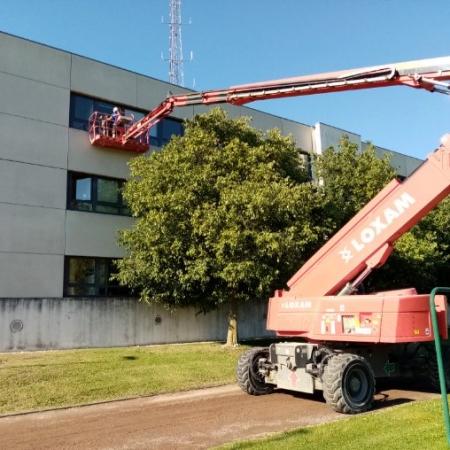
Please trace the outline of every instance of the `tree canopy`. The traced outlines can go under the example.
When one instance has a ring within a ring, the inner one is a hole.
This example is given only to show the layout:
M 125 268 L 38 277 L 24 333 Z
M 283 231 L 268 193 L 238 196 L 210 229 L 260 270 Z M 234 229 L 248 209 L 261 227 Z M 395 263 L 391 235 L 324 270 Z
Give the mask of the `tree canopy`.
M 143 300 L 162 303 L 170 307 L 193 305 L 203 311 L 211 310 L 221 304 L 268 298 L 274 289 L 283 286 L 289 277 L 306 258 L 323 238 L 323 226 L 315 218 L 320 215 L 320 199 L 315 193 L 315 188 L 308 180 L 308 173 L 292 140 L 273 130 L 264 134 L 252 128 L 248 118 L 229 119 L 222 110 L 217 109 L 208 114 L 198 116 L 186 123 L 184 136 L 173 138 L 161 151 L 137 158 L 131 163 L 131 178 L 126 185 L 124 196 L 137 220 L 132 229 L 122 231 L 120 241 L 129 255 L 119 262 L 119 281 L 139 291 Z
M 351 142 L 345 135 L 340 141 L 337 147 L 330 147 L 321 154 L 314 157 L 313 165 L 315 174 L 320 184 L 320 192 L 323 200 L 322 209 L 326 220 L 333 232 L 338 230 L 360 210 L 389 182 L 396 176 L 395 170 L 391 167 L 390 160 L 387 155 L 381 158 L 377 156 L 373 145 L 369 144 L 362 152 L 356 143 Z
M 185 135 L 175 137 L 160 151 L 134 159 L 130 164 L 131 176 L 125 187 L 124 196 L 136 220 L 133 228 L 121 231 L 120 244 L 127 250 L 127 256 L 118 262 L 118 280 L 136 290 L 144 301 L 160 303 L 170 308 L 193 306 L 205 312 L 224 304 L 230 305 L 230 329 L 235 328 L 237 303 L 250 300 L 267 300 L 274 289 L 283 288 L 288 280 L 310 256 L 388 183 L 396 175 L 388 157 L 379 158 L 371 144 L 362 151 L 347 138 L 343 138 L 337 148 L 331 148 L 312 159 L 312 170 L 316 179 L 311 180 L 294 142 L 275 129 L 264 133 L 251 128 L 249 118 L 230 119 L 220 108 L 185 122 Z M 450 238 L 450 201 L 446 201 L 417 226 L 398 241 L 394 254 L 384 269 L 370 278 L 367 287 L 372 290 L 412 286 L 427 287 L 448 274 Z M 234 334 L 231 343 L 237 342 Z

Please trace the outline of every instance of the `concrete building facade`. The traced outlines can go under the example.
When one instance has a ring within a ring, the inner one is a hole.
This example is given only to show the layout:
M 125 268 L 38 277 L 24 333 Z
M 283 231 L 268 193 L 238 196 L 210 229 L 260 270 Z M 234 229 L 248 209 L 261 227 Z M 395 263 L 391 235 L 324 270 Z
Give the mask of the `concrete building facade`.
M 197 316 L 194 311 L 186 310 L 171 314 L 159 308 L 139 304 L 136 299 L 125 298 L 123 290 L 109 281 L 112 259 L 123 257 L 123 251 L 116 245 L 117 231 L 133 223 L 120 196 L 120 187 L 128 176 L 127 162 L 134 156 L 130 152 L 90 147 L 85 126 L 88 115 L 96 108 L 107 112 L 114 105 L 123 106 L 139 117 L 163 100 L 168 92 L 181 93 L 187 90 L 156 79 L 0 32 L 0 87 L 2 94 L 0 111 L 0 351 L 22 349 L 61 348 L 222 339 L 225 335 L 225 324 L 220 311 L 204 316 Z M 306 153 L 319 152 L 338 141 L 345 133 L 362 148 L 366 145 L 359 136 L 324 124 L 309 126 L 248 108 L 225 105 L 231 116 L 250 115 L 254 126 L 263 129 L 278 127 L 284 134 L 292 134 L 298 146 Z M 181 120 L 205 111 L 205 107 L 188 107 L 174 111 L 173 117 L 152 132 L 156 149 L 166 141 L 172 132 L 181 132 Z M 264 306 L 259 305 L 257 316 L 247 308 L 243 310 L 241 336 L 251 338 L 264 335 Z M 407 175 L 421 162 L 417 159 L 391 152 L 400 174 Z M 376 149 L 382 153 L 390 150 Z

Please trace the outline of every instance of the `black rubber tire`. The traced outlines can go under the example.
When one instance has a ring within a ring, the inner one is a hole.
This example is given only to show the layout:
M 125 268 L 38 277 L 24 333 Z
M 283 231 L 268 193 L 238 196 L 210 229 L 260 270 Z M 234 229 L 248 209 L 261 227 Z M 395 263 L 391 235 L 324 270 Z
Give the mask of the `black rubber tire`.
M 323 383 L 323 395 L 328 405 L 335 411 L 346 414 L 354 414 L 364 412 L 371 408 L 375 391 L 375 379 L 373 371 L 369 363 L 362 357 L 358 355 L 347 353 L 340 353 L 331 357 L 325 367 L 322 379 Z
M 426 374 L 428 381 L 427 385 L 435 392 L 441 392 L 440 386 L 438 366 L 434 344 L 427 347 L 428 352 L 427 365 L 427 374 Z M 450 348 L 447 346 L 442 346 L 442 351 L 443 369 L 444 367 L 446 385 L 447 389 L 447 393 L 450 392 Z
M 241 355 L 238 361 L 237 368 L 237 380 L 240 387 L 243 391 L 251 395 L 261 395 L 270 394 L 274 388 L 273 386 L 265 383 L 264 378 L 258 371 L 258 362 L 260 358 L 268 358 L 269 354 L 268 348 L 256 347 L 258 348 L 252 348 Z

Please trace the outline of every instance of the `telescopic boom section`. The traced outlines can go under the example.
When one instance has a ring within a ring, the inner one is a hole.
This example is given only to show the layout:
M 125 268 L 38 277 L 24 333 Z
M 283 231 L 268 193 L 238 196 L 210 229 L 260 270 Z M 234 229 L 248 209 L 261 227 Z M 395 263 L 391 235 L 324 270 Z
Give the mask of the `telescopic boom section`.
M 393 250 L 393 245 L 396 240 L 417 223 L 433 208 L 450 193 L 450 138 L 434 152 L 431 153 L 425 161 L 412 175 L 402 182 L 393 180 L 352 219 L 325 244 L 288 282 L 289 289 L 288 296 L 295 297 L 351 294 L 372 270 L 383 265 Z M 280 290 L 278 296 L 285 296 Z
M 449 85 L 443 81 L 450 79 L 450 57 L 442 57 L 391 64 L 305 76 L 234 86 L 227 89 L 207 91 L 198 93 L 171 96 L 166 99 L 143 118 L 128 128 L 121 138 L 121 145 L 125 146 L 132 140 L 136 140 L 147 134 L 151 127 L 170 114 L 177 107 L 195 105 L 230 104 L 241 105 L 255 101 L 279 98 L 321 94 L 353 90 L 405 85 L 411 87 L 446 93 L 450 93 Z

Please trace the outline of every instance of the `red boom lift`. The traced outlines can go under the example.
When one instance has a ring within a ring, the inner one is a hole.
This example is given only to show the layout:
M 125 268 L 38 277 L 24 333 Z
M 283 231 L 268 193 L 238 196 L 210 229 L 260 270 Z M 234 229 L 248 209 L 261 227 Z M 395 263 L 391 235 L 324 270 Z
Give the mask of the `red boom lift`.
M 252 395 L 267 394 L 276 387 L 306 393 L 322 390 L 326 401 L 334 410 L 345 413 L 358 413 L 371 408 L 376 378 L 396 376 L 427 376 L 431 384 L 438 388 L 435 354 L 427 349 L 427 344 L 434 339 L 427 295 L 419 295 L 414 288 L 367 295 L 354 295 L 358 287 L 372 270 L 383 265 L 393 250 L 393 243 L 450 193 L 450 138 L 447 138 L 410 177 L 403 181 L 393 180 L 314 255 L 288 282 L 288 289 L 276 291 L 269 302 L 267 327 L 281 337 L 291 338 L 286 342 L 272 344 L 269 348 L 252 349 L 242 355 L 237 366 L 238 382 L 242 389 Z M 402 85 L 449 94 L 450 86 L 443 81 L 450 79 L 450 57 L 444 57 L 265 82 L 238 86 L 227 89 L 169 97 L 142 119 L 112 135 L 105 129 L 96 113 L 92 116 L 90 131 L 91 144 L 140 151 L 147 150 L 149 129 L 179 106 L 229 103 L 240 105 L 257 100 Z M 436 305 L 441 336 L 447 338 L 447 305 L 445 296 L 436 296 Z

